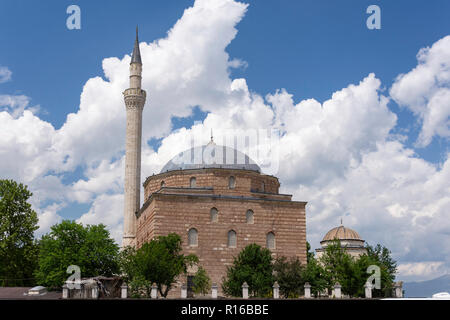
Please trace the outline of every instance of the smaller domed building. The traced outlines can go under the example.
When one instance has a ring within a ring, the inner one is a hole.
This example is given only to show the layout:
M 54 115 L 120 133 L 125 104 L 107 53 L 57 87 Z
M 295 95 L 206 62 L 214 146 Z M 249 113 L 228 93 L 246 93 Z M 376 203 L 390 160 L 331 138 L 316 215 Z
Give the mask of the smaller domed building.
M 320 243 L 321 244 L 321 248 L 316 249 L 316 257 L 319 258 L 322 256 L 325 251 L 327 246 L 335 240 L 339 240 L 342 248 L 344 248 L 346 252 L 352 256 L 352 257 L 357 258 L 361 255 L 367 252 L 365 246 L 364 247 L 365 241 L 360 236 L 357 232 L 349 228 L 347 228 L 341 225 L 328 231 Z

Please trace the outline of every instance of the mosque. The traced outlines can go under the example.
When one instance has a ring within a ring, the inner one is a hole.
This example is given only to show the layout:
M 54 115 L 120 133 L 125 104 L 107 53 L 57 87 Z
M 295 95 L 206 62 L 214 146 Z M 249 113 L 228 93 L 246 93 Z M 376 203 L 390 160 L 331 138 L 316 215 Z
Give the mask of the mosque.
M 167 163 L 159 173 L 149 176 L 143 184 L 144 190 L 143 206 L 140 206 L 142 113 L 146 99 L 146 92 L 141 88 L 142 64 L 137 31 L 130 66 L 130 87 L 123 92 L 126 108 L 126 132 L 124 230 L 122 246 L 140 247 L 144 243 L 158 236 L 176 233 L 182 237 L 184 253 L 198 255 L 201 267 L 205 268 L 213 283 L 220 285 L 228 267 L 232 264 L 234 258 L 247 245 L 255 243 L 271 250 L 273 256 L 297 257 L 302 263 L 306 265 L 306 224 L 305 207 L 308 202 L 292 200 L 292 195 L 279 193 L 280 183 L 277 177 L 262 173 L 260 167 L 245 154 L 232 147 L 217 145 L 213 139 L 206 145 L 193 147 L 179 154 Z M 355 232 L 347 228 L 339 227 L 330 231 L 321 243 L 324 248 L 328 241 L 340 236 L 348 245 L 357 246 L 364 243 Z M 186 279 L 180 279 L 180 283 L 190 284 L 194 270 L 190 270 Z M 316 251 L 319 255 L 323 248 Z M 212 157 L 216 161 L 209 161 Z

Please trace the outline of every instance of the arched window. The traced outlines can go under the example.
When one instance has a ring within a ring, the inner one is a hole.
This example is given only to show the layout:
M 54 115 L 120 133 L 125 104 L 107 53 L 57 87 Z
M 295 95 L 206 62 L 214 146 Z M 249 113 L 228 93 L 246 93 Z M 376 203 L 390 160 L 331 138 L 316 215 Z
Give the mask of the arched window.
M 198 244 L 198 233 L 196 229 L 195 228 L 191 228 L 188 233 L 188 242 L 189 246 L 197 246 Z
M 218 220 L 218 210 L 215 208 L 211 208 L 210 213 L 211 222 L 217 222 Z
M 190 180 L 190 186 L 191 188 L 195 188 L 196 186 L 196 179 L 195 177 L 191 177 Z
M 246 223 L 251 224 L 255 223 L 254 222 L 254 213 L 251 209 L 247 210 L 246 215 Z
M 165 187 L 165 181 L 161 181 L 161 188 Z
M 235 178 L 234 176 L 230 176 L 229 179 L 229 189 L 234 189 L 235 187 Z
M 237 238 L 236 233 L 234 230 L 230 230 L 228 233 L 228 247 L 233 248 L 237 247 L 236 246 L 237 241 L 236 238 Z
M 268 249 L 274 249 L 276 248 L 275 235 L 273 232 L 269 232 L 266 237 L 266 245 Z
M 263 181 L 261 184 L 261 191 L 264 192 L 265 192 L 265 184 Z

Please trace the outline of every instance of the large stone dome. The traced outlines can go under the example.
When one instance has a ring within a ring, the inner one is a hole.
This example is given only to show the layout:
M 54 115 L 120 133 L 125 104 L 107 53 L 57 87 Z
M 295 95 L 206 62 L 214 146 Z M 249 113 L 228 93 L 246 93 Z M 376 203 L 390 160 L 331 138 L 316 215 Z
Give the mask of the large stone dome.
M 177 170 L 197 169 L 208 168 L 216 168 L 237 169 L 261 172 L 260 167 L 251 159 L 245 154 L 233 148 L 225 146 L 217 145 L 212 141 L 206 145 L 191 148 L 180 153 L 165 164 L 160 173 Z
M 338 227 L 336 227 L 327 232 L 321 242 L 328 241 L 332 241 L 336 239 L 341 240 L 356 240 L 363 241 L 357 232 L 349 228 L 347 228 L 342 225 Z

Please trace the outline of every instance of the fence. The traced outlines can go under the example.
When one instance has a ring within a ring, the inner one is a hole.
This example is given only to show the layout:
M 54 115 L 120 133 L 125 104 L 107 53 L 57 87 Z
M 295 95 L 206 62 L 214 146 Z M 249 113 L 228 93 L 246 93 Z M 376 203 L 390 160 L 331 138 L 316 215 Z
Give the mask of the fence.
M 117 287 L 117 280 L 114 287 L 117 291 L 117 293 L 105 295 L 105 285 L 98 279 L 87 279 L 79 282 L 80 287 L 77 289 L 69 289 L 74 283 L 67 282 L 63 287 L 62 297 L 65 299 L 73 298 L 96 299 L 100 297 L 118 297 L 125 299 L 129 297 L 129 292 L 127 284 L 123 283 L 118 290 Z M 337 282 L 333 287 L 331 295 L 328 294 L 328 290 L 320 295 L 330 298 L 335 298 L 337 299 L 346 298 L 346 296 L 342 294 L 342 286 Z M 393 296 L 397 298 L 403 298 L 402 281 L 395 283 L 393 291 Z M 280 299 L 280 286 L 276 281 L 272 288 L 272 299 Z M 311 294 L 311 285 L 305 282 L 303 299 L 311 299 L 315 298 Z M 365 298 L 370 299 L 372 298 L 373 285 L 367 282 L 364 286 Z M 249 299 L 249 286 L 245 281 L 242 286 L 242 299 Z M 211 299 L 218 299 L 218 284 L 213 283 L 211 287 Z M 158 299 L 158 292 L 156 284 L 153 284 L 151 288 L 151 299 Z M 180 296 L 183 300 L 187 298 L 187 285 L 183 284 L 181 288 Z

